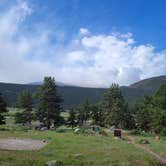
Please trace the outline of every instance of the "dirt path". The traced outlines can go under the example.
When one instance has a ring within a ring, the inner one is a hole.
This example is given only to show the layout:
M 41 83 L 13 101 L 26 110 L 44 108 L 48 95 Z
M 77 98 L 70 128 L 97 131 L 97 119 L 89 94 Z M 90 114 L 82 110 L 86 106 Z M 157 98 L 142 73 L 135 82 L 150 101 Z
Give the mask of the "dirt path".
M 146 147 L 146 146 L 141 144 L 137 144 L 135 140 L 132 136 L 129 136 L 127 132 L 123 132 L 123 135 L 127 142 L 132 144 L 139 148 L 143 149 L 144 150 L 157 159 L 161 162 L 161 163 L 166 164 L 166 158 L 162 157 L 158 154 L 151 150 L 149 149 L 151 148 Z

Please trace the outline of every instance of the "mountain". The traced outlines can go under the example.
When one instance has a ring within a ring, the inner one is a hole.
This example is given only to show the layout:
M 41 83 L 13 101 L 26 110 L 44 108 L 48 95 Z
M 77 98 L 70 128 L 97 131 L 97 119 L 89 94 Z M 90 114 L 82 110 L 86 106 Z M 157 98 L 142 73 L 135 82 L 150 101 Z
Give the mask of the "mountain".
M 166 76 L 157 76 L 159 77 L 154 77 L 146 79 L 143 80 L 130 85 L 131 88 L 139 88 L 143 89 L 147 91 L 147 90 L 152 91 L 156 90 L 161 84 L 166 83 Z
M 72 85 L 61 82 L 56 82 L 57 86 L 72 86 Z M 38 81 L 40 82 L 36 82 L 28 83 L 28 85 L 41 85 L 42 83 L 42 81 Z
M 85 97 L 88 97 L 91 103 L 92 103 L 96 102 L 103 98 L 103 94 L 108 90 L 105 88 L 91 88 L 77 87 L 63 84 L 58 86 L 59 93 L 61 94 L 64 99 L 63 107 L 67 109 L 77 105 L 81 103 Z M 155 77 L 146 79 L 135 83 L 130 85 L 131 86 L 122 86 L 121 89 L 123 94 L 125 98 L 129 103 L 131 105 L 137 101 L 141 101 L 143 98 L 144 94 L 152 95 L 157 89 L 161 84 L 166 83 L 166 76 L 158 76 L 160 77 Z M 39 84 L 26 84 L 28 85 L 21 84 L 1 83 L 0 84 L 0 91 L 3 95 L 8 105 L 9 106 L 13 105 L 15 102 L 19 93 L 23 90 L 26 89 L 33 93 L 34 93 L 39 86 Z

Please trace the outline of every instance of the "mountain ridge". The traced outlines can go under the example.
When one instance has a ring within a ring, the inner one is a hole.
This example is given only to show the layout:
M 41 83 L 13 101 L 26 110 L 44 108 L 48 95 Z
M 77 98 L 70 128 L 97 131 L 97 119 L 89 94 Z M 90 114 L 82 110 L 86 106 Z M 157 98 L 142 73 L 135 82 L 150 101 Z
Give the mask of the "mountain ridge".
M 91 103 L 93 103 L 97 102 L 102 99 L 103 95 L 107 90 L 107 88 L 89 88 L 73 86 L 58 86 L 59 93 L 61 94 L 64 99 L 64 101 L 63 105 L 65 109 L 68 109 L 72 107 L 76 106 L 82 102 L 85 97 L 88 97 Z M 144 94 L 152 95 L 157 89 L 161 84 L 166 83 L 166 76 L 160 76 L 158 77 L 154 77 L 143 80 L 140 81 L 130 85 L 131 86 L 122 86 L 120 87 L 122 91 L 124 97 L 131 106 L 134 103 L 143 99 Z M 4 83 L 0 83 L 0 91 L 4 97 L 8 105 L 8 106 L 12 106 L 16 101 L 18 95 L 22 90 L 26 89 L 30 91 L 32 93 L 34 93 L 39 86 L 40 85 L 22 84 Z

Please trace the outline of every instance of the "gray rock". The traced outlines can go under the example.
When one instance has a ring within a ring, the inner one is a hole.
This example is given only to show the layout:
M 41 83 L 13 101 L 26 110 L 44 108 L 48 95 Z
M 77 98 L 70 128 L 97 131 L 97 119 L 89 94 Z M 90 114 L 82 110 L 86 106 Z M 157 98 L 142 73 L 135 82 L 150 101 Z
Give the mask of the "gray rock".
M 48 130 L 47 127 L 43 127 L 39 130 L 43 131 Z
M 150 142 L 146 139 L 142 139 L 138 142 L 141 144 L 150 144 Z
M 77 158 L 82 156 L 82 154 L 80 153 L 76 153 L 78 154 L 72 154 L 74 155 L 72 156 Z
M 81 128 L 76 128 L 74 131 L 74 133 L 79 134 L 81 130 L 79 129 Z
M 46 162 L 46 166 L 64 166 L 64 165 L 61 161 L 54 160 Z

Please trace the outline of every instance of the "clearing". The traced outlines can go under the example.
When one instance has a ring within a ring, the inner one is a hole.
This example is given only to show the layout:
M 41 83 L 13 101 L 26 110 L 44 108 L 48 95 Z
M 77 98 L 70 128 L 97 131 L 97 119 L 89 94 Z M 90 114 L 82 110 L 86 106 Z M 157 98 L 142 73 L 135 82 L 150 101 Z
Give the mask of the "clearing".
M 28 139 L 12 138 L 1 138 L 0 141 L 0 149 L 3 150 L 38 150 L 45 146 L 47 143 L 47 141 L 43 140 L 38 140 Z

